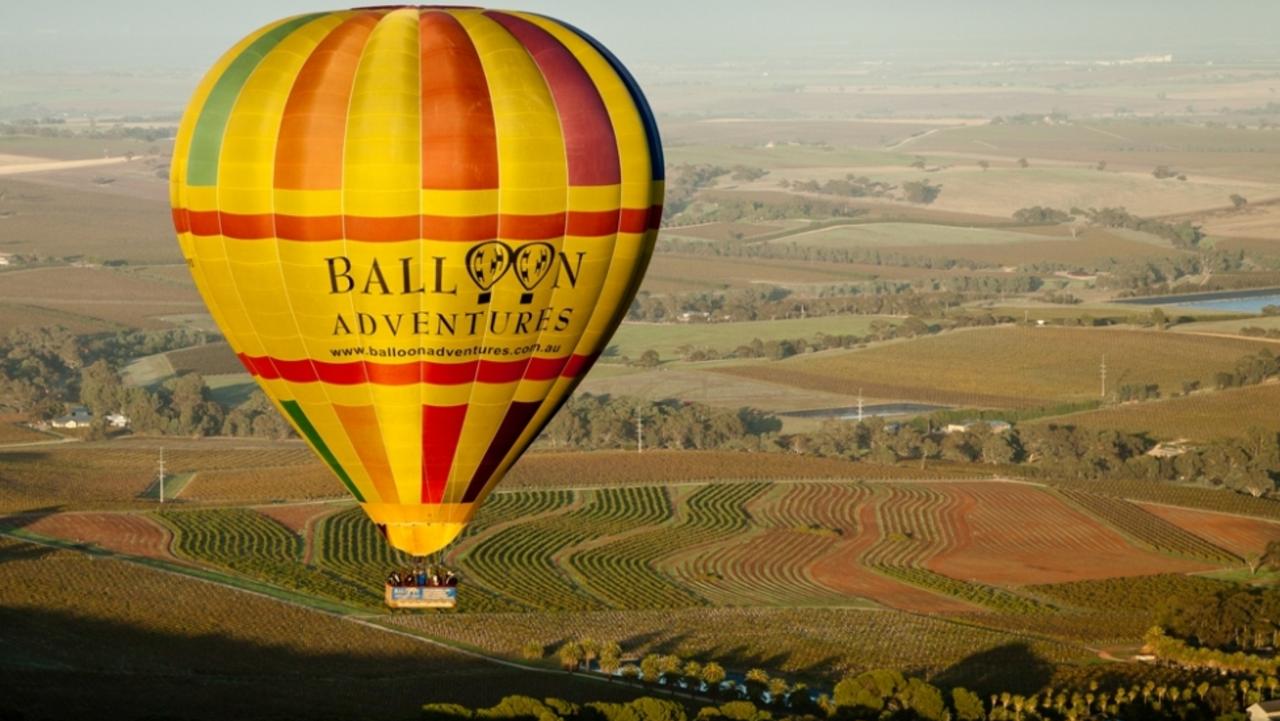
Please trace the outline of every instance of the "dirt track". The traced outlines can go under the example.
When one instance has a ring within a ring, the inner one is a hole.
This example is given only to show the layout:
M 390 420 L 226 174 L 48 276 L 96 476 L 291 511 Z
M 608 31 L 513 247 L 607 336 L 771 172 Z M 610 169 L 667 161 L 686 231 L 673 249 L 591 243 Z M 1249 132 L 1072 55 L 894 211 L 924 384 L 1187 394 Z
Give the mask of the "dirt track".
M 46 161 L 6 164 L 0 162 L 0 176 L 13 175 L 27 173 L 52 171 L 90 167 L 112 165 L 129 162 L 126 157 L 110 157 L 104 158 L 64 161 Z M 4 156 L 4 159 L 11 159 L 16 156 Z

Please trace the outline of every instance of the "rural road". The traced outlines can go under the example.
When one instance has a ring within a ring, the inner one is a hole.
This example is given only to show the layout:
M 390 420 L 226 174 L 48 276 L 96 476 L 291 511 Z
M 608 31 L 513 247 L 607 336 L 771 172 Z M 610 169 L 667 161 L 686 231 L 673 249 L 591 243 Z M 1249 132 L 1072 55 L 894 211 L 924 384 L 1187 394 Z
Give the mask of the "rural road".
M 126 157 L 111 157 L 103 158 L 63 161 L 45 161 L 25 163 L 0 164 L 0 176 L 13 175 L 26 173 L 52 171 L 90 167 L 113 165 L 128 162 Z

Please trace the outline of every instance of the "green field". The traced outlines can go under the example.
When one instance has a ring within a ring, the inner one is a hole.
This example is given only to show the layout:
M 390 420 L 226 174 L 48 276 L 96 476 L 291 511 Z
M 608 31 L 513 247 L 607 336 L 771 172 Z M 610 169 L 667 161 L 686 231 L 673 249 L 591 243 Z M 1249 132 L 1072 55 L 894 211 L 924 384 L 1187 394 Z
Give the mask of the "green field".
M 1252 341 L 1134 330 L 1003 327 L 948 333 L 851 351 L 835 351 L 772 362 L 753 362 L 715 368 L 714 372 L 787 384 L 802 388 L 849 393 L 863 389 L 869 397 L 985 407 L 1028 407 L 1100 397 L 1100 365 L 1105 355 L 1110 389 L 1129 383 L 1157 383 L 1167 389 L 1180 389 L 1183 380 L 1199 380 L 1208 386 L 1215 371 L 1232 369 L 1240 358 L 1269 344 Z
M 827 316 L 814 318 L 719 323 L 624 323 L 608 346 L 619 355 L 636 359 L 646 350 L 656 350 L 663 361 L 679 358 L 677 349 L 687 346 L 697 349 L 710 349 L 724 353 L 749 344 L 756 338 L 763 341 L 778 340 L 814 339 L 818 334 L 839 335 L 864 335 L 870 332 L 873 323 L 895 325 L 903 319 L 891 316 Z

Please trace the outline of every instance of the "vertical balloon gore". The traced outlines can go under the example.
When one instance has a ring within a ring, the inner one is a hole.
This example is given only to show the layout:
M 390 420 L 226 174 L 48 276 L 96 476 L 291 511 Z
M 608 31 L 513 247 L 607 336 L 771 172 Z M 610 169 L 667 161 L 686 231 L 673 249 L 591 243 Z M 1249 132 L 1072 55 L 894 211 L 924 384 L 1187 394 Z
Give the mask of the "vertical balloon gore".
M 470 8 L 388 7 L 301 15 L 274 23 L 244 38 L 215 64 L 194 93 L 178 132 L 170 174 L 173 219 L 184 256 L 214 320 L 264 392 L 399 550 L 424 556 L 449 544 L 599 356 L 631 302 L 654 247 L 663 193 L 662 153 L 652 114 L 635 82 L 612 54 L 574 27 L 537 15 Z

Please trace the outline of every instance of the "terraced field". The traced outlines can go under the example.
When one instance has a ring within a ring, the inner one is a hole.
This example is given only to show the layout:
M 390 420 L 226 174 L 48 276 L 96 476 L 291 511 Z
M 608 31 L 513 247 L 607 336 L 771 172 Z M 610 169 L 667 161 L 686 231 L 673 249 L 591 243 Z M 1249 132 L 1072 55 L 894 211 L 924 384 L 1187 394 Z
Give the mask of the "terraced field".
M 213 510 L 167 511 L 156 515 L 174 534 L 173 551 L 180 558 L 225 569 L 287 588 L 363 605 L 375 605 L 381 595 L 377 587 L 354 582 L 320 568 L 302 565 L 303 539 L 280 523 L 260 513 L 247 509 L 233 508 Z
M 1070 490 L 1061 490 L 1062 495 L 1090 513 L 1100 518 L 1130 537 L 1156 550 L 1172 554 L 1196 558 L 1219 564 L 1234 564 L 1243 561 L 1240 557 L 1125 500 Z
M 566 562 L 584 581 L 593 594 L 620 608 L 680 607 L 705 605 L 708 601 L 673 581 L 654 566 L 658 560 L 676 551 L 687 552 L 694 548 L 733 536 L 748 527 L 743 507 L 752 498 L 764 492 L 768 485 L 760 483 L 701 486 L 680 499 L 676 519 L 672 524 L 627 536 L 621 539 L 584 547 L 569 556 Z
M 499 492 L 494 494 L 445 558 L 464 578 L 463 613 L 562 612 L 720 607 L 881 608 L 979 618 L 984 625 L 1051 629 L 1054 623 L 1024 618 L 1058 606 L 1056 596 L 1036 590 L 1044 584 L 1234 567 L 1242 564 L 1222 523 L 1199 535 L 1182 515 L 1170 521 L 1129 501 L 1071 488 L 1056 489 L 1016 482 L 811 480 L 768 482 L 748 481 Z M 414 563 L 389 547 L 357 506 L 302 504 L 223 508 L 179 507 L 154 513 L 63 513 L 17 522 L 32 531 L 128 554 L 204 565 L 288 589 L 369 608 L 379 607 L 382 581 L 389 569 Z M 1259 520 L 1242 541 L 1255 545 L 1275 524 Z M 1085 612 L 1072 620 L 1082 628 L 1099 627 L 1099 620 Z

